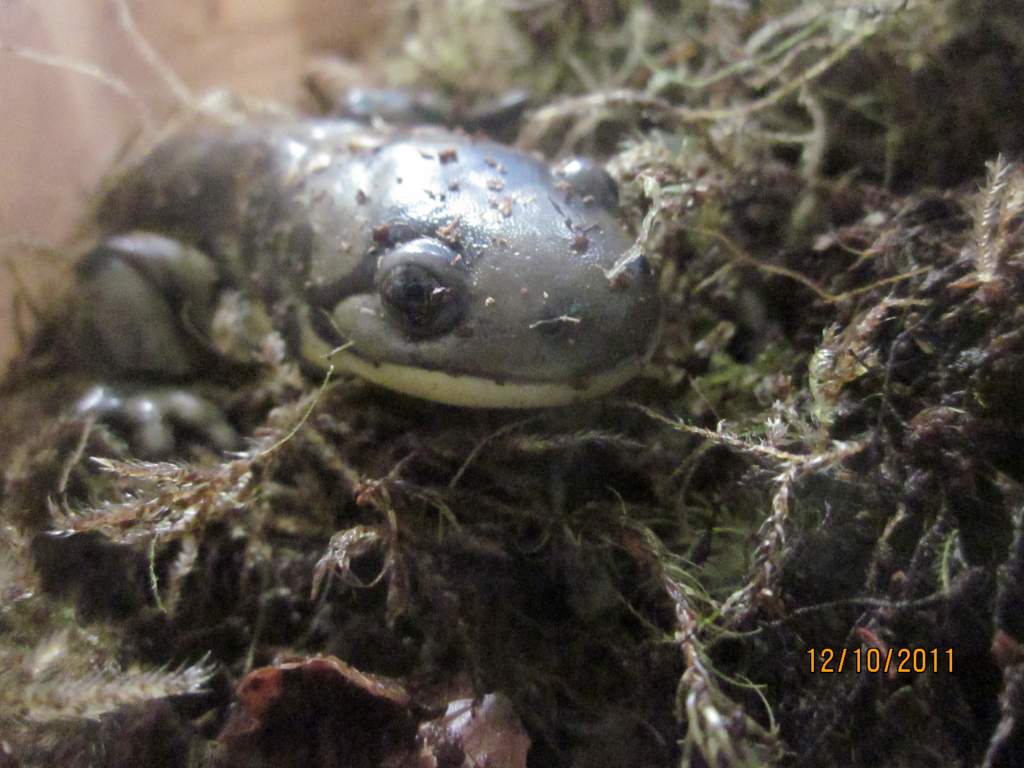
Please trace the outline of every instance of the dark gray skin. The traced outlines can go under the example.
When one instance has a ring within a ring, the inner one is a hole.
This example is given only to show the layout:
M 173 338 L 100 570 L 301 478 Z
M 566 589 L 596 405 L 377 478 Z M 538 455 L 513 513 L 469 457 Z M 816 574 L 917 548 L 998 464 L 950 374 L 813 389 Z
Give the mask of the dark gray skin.
M 114 185 L 99 207 L 100 245 L 83 260 L 74 349 L 84 362 L 121 379 L 192 379 L 223 351 L 211 339 L 215 317 L 225 294 L 242 296 L 265 312 L 266 324 L 284 339 L 287 352 L 308 366 L 334 365 L 401 392 L 462 406 L 531 407 L 562 404 L 603 394 L 636 374 L 656 341 L 660 306 L 651 270 L 615 216 L 616 188 L 607 173 L 588 161 L 571 160 L 553 168 L 534 156 L 494 143 L 432 128 L 384 132 L 339 119 L 208 126 L 190 130 L 160 144 Z M 125 397 L 94 393 L 89 406 L 105 413 L 126 409 Z M 151 398 L 154 413 L 163 405 Z

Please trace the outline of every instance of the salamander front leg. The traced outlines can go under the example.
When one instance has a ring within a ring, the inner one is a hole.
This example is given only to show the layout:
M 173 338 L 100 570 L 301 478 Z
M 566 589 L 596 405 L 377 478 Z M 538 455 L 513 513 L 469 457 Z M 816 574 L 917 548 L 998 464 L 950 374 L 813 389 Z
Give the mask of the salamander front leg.
M 197 440 L 218 450 L 238 447 L 238 437 L 219 408 L 187 387 L 198 378 L 212 354 L 206 341 L 218 288 L 218 272 L 212 261 L 199 251 L 170 238 L 146 232 L 134 232 L 110 238 L 93 250 L 78 266 L 78 293 L 67 352 L 77 365 L 107 383 L 93 388 L 76 406 L 81 413 L 93 413 L 125 436 L 134 452 L 145 458 L 161 458 L 181 452 L 183 442 Z

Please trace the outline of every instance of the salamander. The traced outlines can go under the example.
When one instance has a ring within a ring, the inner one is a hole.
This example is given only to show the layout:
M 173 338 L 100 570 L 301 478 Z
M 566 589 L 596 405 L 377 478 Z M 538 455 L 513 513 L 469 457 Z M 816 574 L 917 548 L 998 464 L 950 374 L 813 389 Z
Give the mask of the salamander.
M 555 163 L 486 139 L 433 127 L 384 128 L 333 118 L 266 118 L 190 126 L 162 141 L 112 183 L 97 207 L 97 243 L 78 265 L 78 310 L 73 322 L 74 354 L 83 362 L 116 379 L 186 381 L 208 369 L 213 359 L 240 355 L 237 339 L 224 340 L 220 320 L 229 309 L 255 332 L 247 354 L 256 358 L 271 337 L 279 339 L 282 353 L 309 368 L 332 366 L 407 395 L 465 407 L 527 408 L 560 405 L 605 394 L 635 376 L 653 349 L 659 324 L 659 301 L 652 269 L 617 216 L 617 185 L 598 164 L 578 157 Z M 125 406 L 107 397 L 105 408 Z

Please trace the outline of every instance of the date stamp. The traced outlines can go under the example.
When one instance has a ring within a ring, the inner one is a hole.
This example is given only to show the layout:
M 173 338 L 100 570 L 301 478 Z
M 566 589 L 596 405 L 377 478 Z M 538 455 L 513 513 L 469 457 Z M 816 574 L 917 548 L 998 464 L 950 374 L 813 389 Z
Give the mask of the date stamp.
M 884 649 L 873 647 L 852 649 L 826 647 L 807 649 L 806 654 L 811 674 L 834 674 L 846 671 L 893 674 L 934 672 L 954 673 L 954 652 L 952 648 L 929 648 L 891 647 Z

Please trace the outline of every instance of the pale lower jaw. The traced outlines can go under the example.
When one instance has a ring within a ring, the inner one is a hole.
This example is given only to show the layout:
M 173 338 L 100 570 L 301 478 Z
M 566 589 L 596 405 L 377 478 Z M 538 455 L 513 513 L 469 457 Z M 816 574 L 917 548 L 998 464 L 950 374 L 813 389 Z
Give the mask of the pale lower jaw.
M 643 361 L 639 356 L 628 360 L 616 368 L 589 376 L 577 386 L 569 383 L 511 381 L 503 382 L 471 375 L 459 375 L 384 362 L 376 364 L 367 362 L 349 352 L 339 351 L 331 356 L 331 361 L 337 368 L 354 374 L 378 385 L 412 396 L 457 406 L 483 408 L 538 408 L 564 405 L 600 396 L 613 390 L 635 377 L 643 365 Z

